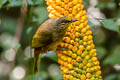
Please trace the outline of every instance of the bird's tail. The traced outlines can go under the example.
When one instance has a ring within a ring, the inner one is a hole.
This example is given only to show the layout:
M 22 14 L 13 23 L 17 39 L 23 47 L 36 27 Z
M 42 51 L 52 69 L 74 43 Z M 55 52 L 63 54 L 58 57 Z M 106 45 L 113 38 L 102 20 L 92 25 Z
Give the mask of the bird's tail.
M 34 73 L 40 72 L 39 71 L 40 60 L 40 56 L 42 55 L 42 52 L 41 54 L 39 49 L 35 49 L 34 52 Z

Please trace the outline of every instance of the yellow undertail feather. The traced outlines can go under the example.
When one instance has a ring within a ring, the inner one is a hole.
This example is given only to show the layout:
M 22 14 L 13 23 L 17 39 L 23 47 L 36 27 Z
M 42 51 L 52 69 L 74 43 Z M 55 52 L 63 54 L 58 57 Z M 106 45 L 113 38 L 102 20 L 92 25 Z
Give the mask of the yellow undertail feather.
M 40 50 L 35 48 L 34 53 L 34 73 L 35 73 L 39 72 L 39 68 L 41 67 L 39 67 L 40 63 L 40 55 L 41 57 L 42 53 L 40 53 Z

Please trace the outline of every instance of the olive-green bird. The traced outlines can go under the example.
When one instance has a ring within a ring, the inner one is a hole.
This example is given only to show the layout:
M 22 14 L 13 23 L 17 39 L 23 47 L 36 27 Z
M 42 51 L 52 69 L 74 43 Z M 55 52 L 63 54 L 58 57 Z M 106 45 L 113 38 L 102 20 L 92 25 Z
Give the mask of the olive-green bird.
M 49 19 L 42 24 L 38 29 L 33 37 L 32 42 L 32 48 L 34 48 L 34 71 L 37 72 L 39 71 L 39 65 L 40 61 L 39 57 L 40 57 L 42 53 L 47 53 L 49 51 L 55 51 L 57 47 L 62 40 L 65 34 L 66 30 L 70 23 L 77 21 L 77 19 L 73 19 L 69 17 L 63 17 L 61 18 L 57 18 Z

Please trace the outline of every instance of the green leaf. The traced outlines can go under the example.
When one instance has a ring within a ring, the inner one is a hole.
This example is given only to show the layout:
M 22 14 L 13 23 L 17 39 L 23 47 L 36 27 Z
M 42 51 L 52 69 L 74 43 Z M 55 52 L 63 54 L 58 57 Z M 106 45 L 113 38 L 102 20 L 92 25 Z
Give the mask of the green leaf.
M 111 55 L 107 57 L 104 61 L 105 64 L 112 64 L 110 65 L 120 64 L 120 58 L 119 60 L 120 56 L 120 53 L 119 55 L 120 50 L 120 46 L 115 46 L 117 47 L 114 47 Z
M 13 35 L 14 34 L 16 29 L 17 21 L 15 18 L 9 17 L 5 17 L 1 15 L 0 16 L 1 20 L 1 24 L 3 28 L 3 31 L 8 32 Z
M 115 9 L 116 7 L 116 3 L 114 2 L 110 2 L 107 4 L 107 8 L 111 9 Z
M 33 10 L 33 14 L 35 15 L 32 20 L 34 22 L 39 22 L 37 23 L 42 24 L 47 18 L 48 20 L 48 10 L 47 12 L 46 6 L 40 6 L 38 7 Z
M 38 5 L 42 6 L 46 5 L 46 4 L 45 0 L 28 0 L 28 4 L 31 5 Z
M 105 28 L 113 31 L 118 32 L 118 27 L 116 23 L 111 19 L 103 19 L 102 21 Z
M 116 64 L 120 64 L 120 60 L 119 57 L 120 59 L 120 54 L 118 52 L 118 55 L 113 55 L 108 57 L 105 61 L 105 63 L 115 65 Z
M 33 28 L 31 27 L 30 27 L 26 30 L 26 34 L 29 35 L 31 33 Z
M 8 1 L 6 0 L 0 0 L 0 8 L 2 8 L 2 6 Z
M 113 74 L 109 75 L 107 77 L 106 76 L 104 80 L 115 80 L 117 76 L 116 74 Z
M 44 80 L 40 77 L 38 76 L 40 75 L 30 75 L 32 76 L 28 76 L 27 79 L 28 80 Z
M 24 5 L 24 0 L 9 0 L 9 2 L 7 6 L 7 7 L 11 7 L 22 6 Z
M 41 71 L 41 72 L 34 75 L 29 75 L 26 80 L 47 80 L 48 76 L 48 73 L 44 71 Z
M 33 3 L 36 3 L 37 1 L 38 0 L 33 0 Z
M 49 54 L 45 54 L 42 56 L 40 57 L 44 58 L 42 57 L 47 57 L 52 60 L 56 62 L 58 61 L 58 58 L 55 52 L 49 52 Z
M 103 47 L 96 47 L 98 54 L 98 59 L 101 60 L 106 54 L 106 49 Z

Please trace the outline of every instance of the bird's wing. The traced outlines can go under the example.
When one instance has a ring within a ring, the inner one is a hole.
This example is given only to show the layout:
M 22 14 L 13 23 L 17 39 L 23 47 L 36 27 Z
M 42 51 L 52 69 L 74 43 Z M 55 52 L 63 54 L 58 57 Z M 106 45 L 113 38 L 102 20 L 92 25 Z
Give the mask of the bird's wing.
M 32 42 L 32 48 L 46 47 L 48 45 L 53 42 L 52 37 L 52 32 L 47 31 L 43 31 L 39 33 L 41 34 L 37 36 L 35 36 L 33 37 Z
M 49 19 L 43 23 L 38 29 L 33 37 L 32 42 L 32 47 L 34 48 L 45 47 L 51 43 L 53 42 L 53 36 L 54 28 L 56 25 L 56 23 L 55 23 L 57 19 Z

